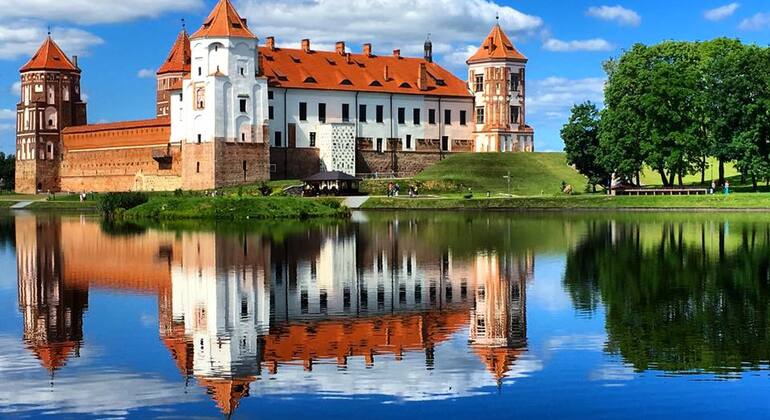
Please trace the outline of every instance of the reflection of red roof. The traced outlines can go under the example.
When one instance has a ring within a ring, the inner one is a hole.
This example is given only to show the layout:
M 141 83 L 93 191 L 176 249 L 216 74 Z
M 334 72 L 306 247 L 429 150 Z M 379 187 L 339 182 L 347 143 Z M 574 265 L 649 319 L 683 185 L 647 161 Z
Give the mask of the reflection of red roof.
M 466 310 L 455 312 L 434 312 L 422 314 L 414 314 L 383 316 L 371 319 L 360 319 L 344 321 L 325 321 L 309 324 L 295 324 L 284 327 L 276 327 L 265 339 L 264 360 L 271 365 L 301 360 L 307 362 L 320 359 L 336 359 L 341 361 L 350 356 L 363 356 L 370 362 L 374 355 L 384 353 L 400 355 L 404 350 L 420 350 L 444 341 L 451 335 L 467 324 L 468 320 Z
M 37 70 L 59 70 L 79 72 L 80 71 L 69 59 L 66 55 L 49 35 L 35 54 L 20 70 L 22 72 Z
M 504 60 L 506 59 L 527 62 L 527 58 L 518 51 L 510 40 L 503 31 L 499 25 L 495 25 L 480 47 L 475 54 L 468 59 L 467 63 L 469 64 L 493 60 Z
M 176 40 L 166 60 L 160 68 L 157 73 L 159 75 L 170 73 L 190 73 L 191 60 L 190 41 L 186 31 L 182 31 Z
M 486 366 L 488 371 L 494 375 L 495 379 L 499 381 L 504 378 L 511 367 L 518 357 L 523 351 L 522 349 L 514 349 L 503 347 L 494 347 L 474 346 L 473 349 L 474 353 L 479 357 Z
M 254 34 L 249 30 L 244 19 L 242 19 L 229 0 L 220 0 L 204 22 L 202 27 L 192 35 L 192 39 L 206 37 L 229 37 L 256 38 Z
M 46 369 L 52 372 L 57 370 L 64 366 L 71 353 L 78 347 L 78 343 L 73 341 L 66 341 L 66 342 L 46 344 L 42 345 L 30 345 L 29 347 L 36 357 Z
M 249 383 L 257 378 L 251 377 L 246 378 L 230 379 L 215 379 L 207 378 L 198 380 L 199 384 L 207 389 L 207 394 L 209 394 L 223 413 L 228 416 L 232 414 L 237 407 L 240 401 L 243 397 L 248 396 L 249 388 Z
M 435 63 L 429 63 L 421 58 L 410 58 L 391 56 L 379 56 L 360 54 L 350 54 L 350 58 L 337 52 L 323 51 L 305 51 L 301 49 L 292 49 L 260 47 L 260 65 L 271 86 L 286 88 L 353 91 L 461 97 L 470 97 L 466 84 L 451 73 Z M 421 64 L 424 64 L 427 72 L 427 82 L 422 91 L 418 86 Z M 387 72 L 389 79 L 384 79 Z
M 165 346 L 169 351 L 177 367 L 182 375 L 186 377 L 193 373 L 194 365 L 194 351 L 192 341 L 185 336 L 184 328 L 184 324 L 175 322 L 171 332 L 161 338 Z

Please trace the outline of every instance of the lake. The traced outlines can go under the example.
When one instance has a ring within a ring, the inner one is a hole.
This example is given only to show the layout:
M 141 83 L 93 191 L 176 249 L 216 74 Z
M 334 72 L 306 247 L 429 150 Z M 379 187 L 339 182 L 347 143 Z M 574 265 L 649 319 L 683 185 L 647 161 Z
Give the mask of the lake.
M 353 418 L 476 417 L 637 418 L 770 417 L 770 215 L 755 213 L 544 213 L 358 212 L 350 222 L 174 223 L 148 226 L 106 223 L 91 215 L 59 215 L 43 213 L 0 213 L 0 416 L 127 417 Z

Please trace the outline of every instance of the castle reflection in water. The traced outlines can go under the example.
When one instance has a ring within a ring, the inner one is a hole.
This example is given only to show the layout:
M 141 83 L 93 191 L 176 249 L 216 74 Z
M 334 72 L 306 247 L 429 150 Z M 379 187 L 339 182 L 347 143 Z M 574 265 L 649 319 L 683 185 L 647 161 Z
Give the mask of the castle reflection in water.
M 468 347 L 478 356 L 499 384 L 526 350 L 526 283 L 533 276 L 534 255 L 502 255 L 491 251 L 456 257 L 450 250 L 438 250 L 427 240 L 420 239 L 419 228 L 408 221 L 391 221 L 386 228 L 370 229 L 364 223 L 303 229 L 281 235 L 182 231 L 142 230 L 134 232 L 112 232 L 91 219 L 17 215 L 15 223 L 18 275 L 18 304 L 24 320 L 23 342 L 50 372 L 65 368 L 67 358 L 78 357 L 83 342 L 84 316 L 88 307 L 89 289 L 105 289 L 157 295 L 160 337 L 186 382 L 194 378 L 215 401 L 222 412 L 230 415 L 257 379 L 281 374 L 283 366 L 302 365 L 312 376 L 315 364 L 335 364 L 340 371 L 355 363 L 374 367 L 382 357 L 401 361 L 406 354 L 419 355 L 426 370 L 434 369 L 437 346 L 457 334 L 468 334 Z

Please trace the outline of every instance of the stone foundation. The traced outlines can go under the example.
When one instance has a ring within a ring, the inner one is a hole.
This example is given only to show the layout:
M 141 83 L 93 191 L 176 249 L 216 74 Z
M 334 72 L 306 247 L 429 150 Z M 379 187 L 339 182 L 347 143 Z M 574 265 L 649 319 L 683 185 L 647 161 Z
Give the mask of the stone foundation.
M 432 152 L 393 151 L 380 152 L 368 150 L 358 150 L 356 153 L 356 174 L 363 175 L 378 174 L 382 176 L 390 176 L 394 174 L 398 176 L 413 176 L 430 166 L 434 165 L 444 158 L 450 153 Z
M 270 149 L 271 179 L 302 179 L 320 172 L 321 168 L 319 149 L 313 148 L 276 148 L 274 147 Z

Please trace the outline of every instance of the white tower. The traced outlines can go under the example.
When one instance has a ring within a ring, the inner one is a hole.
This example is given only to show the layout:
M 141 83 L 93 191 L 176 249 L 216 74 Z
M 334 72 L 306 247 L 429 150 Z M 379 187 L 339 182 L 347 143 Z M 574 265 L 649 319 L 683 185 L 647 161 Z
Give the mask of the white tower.
M 220 0 L 202 26 L 191 38 L 191 60 L 190 77 L 184 81 L 182 93 L 177 99 L 181 104 L 181 124 L 173 124 L 172 140 L 180 140 L 186 143 L 183 169 L 184 187 L 197 189 L 214 188 L 253 180 L 257 172 L 249 170 L 248 165 L 257 166 L 258 162 L 243 161 L 243 179 L 240 179 L 240 159 L 250 153 L 251 158 L 257 157 L 246 148 L 234 148 L 225 152 L 219 144 L 239 145 L 264 144 L 264 132 L 268 119 L 267 79 L 260 76 L 258 53 L 258 39 L 248 28 L 246 20 L 241 18 L 229 0 Z M 224 157 L 231 158 L 225 162 Z

